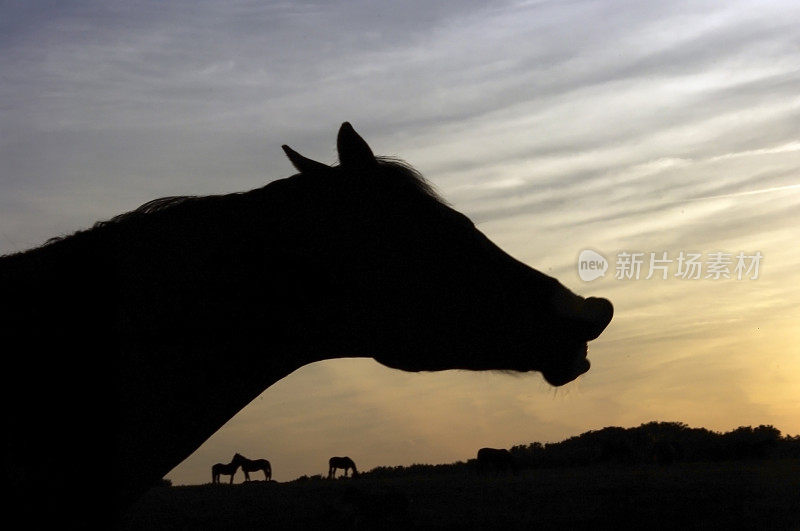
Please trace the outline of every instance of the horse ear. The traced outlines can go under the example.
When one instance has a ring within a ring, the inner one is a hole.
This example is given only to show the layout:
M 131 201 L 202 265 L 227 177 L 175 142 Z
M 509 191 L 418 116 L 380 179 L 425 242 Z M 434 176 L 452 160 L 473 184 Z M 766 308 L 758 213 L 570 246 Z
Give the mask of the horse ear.
M 337 148 L 339 156 L 340 164 L 344 167 L 352 169 L 363 169 L 370 168 L 377 165 L 377 161 L 371 149 L 361 136 L 358 135 L 349 122 L 344 122 L 339 129 L 337 140 Z
M 308 174 L 318 173 L 329 170 L 331 168 L 324 164 L 305 157 L 296 152 L 287 145 L 282 145 L 282 148 L 294 167 L 301 173 Z

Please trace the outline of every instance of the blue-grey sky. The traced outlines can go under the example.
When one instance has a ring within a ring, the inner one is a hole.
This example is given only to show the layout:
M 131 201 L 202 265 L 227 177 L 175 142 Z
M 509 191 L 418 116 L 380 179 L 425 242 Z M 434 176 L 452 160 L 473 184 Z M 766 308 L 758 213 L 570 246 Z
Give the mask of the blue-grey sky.
M 166 195 L 218 193 L 250 189 L 293 173 L 279 146 L 285 142 L 309 157 L 335 163 L 335 133 L 341 121 L 350 120 L 378 154 L 400 156 L 423 172 L 454 207 L 468 215 L 502 248 L 582 294 L 609 296 L 617 310 L 613 324 L 590 348 L 591 372 L 556 392 L 539 377 L 457 372 L 406 375 L 368 360 L 337 360 L 308 365 L 267 390 L 168 476 L 176 483 L 207 483 L 209 466 L 238 452 L 271 459 L 278 481 L 325 471 L 328 456 L 350 454 L 362 468 L 417 462 L 448 462 L 471 457 L 478 447 L 554 440 L 604 426 L 668 419 L 719 430 L 769 422 L 785 432 L 800 434 L 800 248 L 800 4 L 790 1 L 703 2 L 577 1 L 497 2 L 293 2 L 195 1 L 1 2 L 0 13 L 0 254 L 23 250 Z M 621 251 L 678 255 L 683 252 L 760 252 L 764 256 L 757 280 L 679 279 L 671 269 L 669 279 L 615 279 L 615 260 Z M 575 261 L 583 248 L 601 252 L 611 264 L 606 276 L 588 283 L 579 278 Z

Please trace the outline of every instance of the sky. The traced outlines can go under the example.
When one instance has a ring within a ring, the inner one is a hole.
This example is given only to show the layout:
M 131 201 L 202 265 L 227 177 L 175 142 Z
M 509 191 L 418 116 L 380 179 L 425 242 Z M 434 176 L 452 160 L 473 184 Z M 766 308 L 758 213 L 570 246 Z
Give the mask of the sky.
M 553 389 L 536 373 L 524 375 L 454 371 L 413 374 L 389 369 L 368 358 L 332 360 L 307 365 L 270 387 L 166 476 L 176 484 L 207 483 L 212 463 L 227 462 L 234 453 L 271 460 L 277 481 L 327 472 L 327 457 L 349 454 L 364 471 L 376 466 L 451 462 L 473 458 L 478 448 L 554 441 L 606 426 L 635 426 L 648 421 L 677 421 L 722 432 L 745 425 L 772 424 L 785 434 L 800 435 L 800 57 L 800 4 L 792 1 L 592 1 L 448 2 L 330 1 L 321 2 L 173 1 L 33 2 L 0 2 L 0 255 L 32 248 L 53 236 L 66 235 L 161 196 L 224 193 L 251 189 L 295 173 L 279 147 L 285 143 L 317 161 L 335 163 L 335 131 L 349 120 L 377 154 L 401 157 L 421 171 L 447 200 L 504 250 L 583 295 L 605 296 L 615 304 L 615 320 L 589 348 L 591 371 L 564 387 Z M 598 253 L 609 264 L 604 276 L 588 281 L 581 278 L 577 258 L 584 249 Z M 680 255 L 700 254 L 701 278 L 681 277 Z M 758 268 L 737 278 L 737 255 Z M 625 260 L 635 253 L 642 261 L 639 278 Z

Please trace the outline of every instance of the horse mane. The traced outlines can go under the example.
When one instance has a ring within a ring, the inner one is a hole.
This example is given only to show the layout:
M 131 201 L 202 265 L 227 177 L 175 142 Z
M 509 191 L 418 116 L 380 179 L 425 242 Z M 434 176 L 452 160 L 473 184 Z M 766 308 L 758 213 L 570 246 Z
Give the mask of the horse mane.
M 152 200 L 142 205 L 131 211 L 115 216 L 111 219 L 97 222 L 93 225 L 93 228 L 99 228 L 120 223 L 130 219 L 152 214 L 173 208 L 178 205 L 188 202 L 200 200 L 204 196 L 169 196 Z
M 155 216 L 176 214 L 185 207 L 209 208 L 234 199 L 242 199 L 260 194 L 280 193 L 287 190 L 300 190 L 304 186 L 314 186 L 319 180 L 319 176 L 300 173 L 284 178 L 274 180 L 259 188 L 251 190 L 224 194 L 168 196 L 151 200 L 132 210 L 115 216 L 109 219 L 95 222 L 90 228 L 50 238 L 38 247 L 7 255 L 0 255 L 3 259 L 14 256 L 20 256 L 37 249 L 44 249 L 79 235 L 90 238 L 97 236 L 102 232 L 133 223 L 141 222 Z M 449 203 L 439 195 L 434 186 L 417 170 L 406 162 L 398 158 L 380 155 L 376 160 L 378 164 L 377 170 L 369 175 L 369 183 L 357 180 L 354 186 L 365 193 L 364 201 L 369 201 L 369 193 L 376 188 L 387 190 L 390 197 L 409 197 L 423 200 L 420 205 L 426 203 L 434 208 L 451 207 Z M 334 165 L 329 168 L 337 174 L 332 176 L 334 182 L 339 179 L 347 180 L 353 177 L 339 165 Z M 327 186 L 337 186 L 329 181 Z
M 375 177 L 379 179 L 381 184 L 389 186 L 397 191 L 406 191 L 424 197 L 440 206 L 449 206 L 427 179 L 407 162 L 394 157 L 381 156 L 377 158 L 379 171 Z M 195 195 L 177 196 L 169 196 L 151 200 L 132 210 L 115 216 L 110 219 L 96 222 L 91 228 L 80 232 L 91 232 L 96 229 L 109 228 L 158 214 L 170 212 L 183 205 L 209 203 L 236 196 L 242 196 L 251 192 L 236 192 L 227 194 L 199 196 Z M 288 183 L 290 177 L 273 181 L 262 187 L 252 191 L 260 191 L 268 193 L 272 189 Z M 72 235 L 65 235 L 48 239 L 46 245 L 67 239 Z M 331 170 L 339 170 L 340 165 L 331 166 Z
M 400 159 L 392 157 L 380 156 L 382 157 L 376 157 L 381 170 L 398 184 L 432 200 L 441 205 L 449 205 L 439 194 L 433 185 L 420 173 L 416 169 L 406 162 Z

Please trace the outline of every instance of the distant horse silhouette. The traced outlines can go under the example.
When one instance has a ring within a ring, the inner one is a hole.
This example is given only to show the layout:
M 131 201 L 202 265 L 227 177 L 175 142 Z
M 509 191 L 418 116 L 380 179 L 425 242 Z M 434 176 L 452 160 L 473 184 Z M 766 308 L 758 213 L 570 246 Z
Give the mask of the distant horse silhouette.
M 212 483 L 220 483 L 220 475 L 226 475 L 230 476 L 230 484 L 232 484 L 234 479 L 235 474 L 240 465 L 235 459 L 228 464 L 218 463 L 213 465 L 211 471 L 212 469 Z
M 343 469 L 345 478 L 348 476 L 348 470 L 352 470 L 352 477 L 358 477 L 358 472 L 355 463 L 351 458 L 346 456 L 342 457 L 331 457 L 329 460 L 329 471 L 328 478 L 335 478 L 335 473 L 337 469 Z
M 245 476 L 245 481 L 250 481 L 249 473 L 256 471 L 263 471 L 265 478 L 267 481 L 271 480 L 271 465 L 269 461 L 265 459 L 250 460 L 237 452 L 234 456 L 232 463 L 237 463 L 240 465 Z
M 217 196 L 162 198 L 70 236 L 53 239 L 39 248 L 0 258 L 0 325 L 6 374 L 36 375 L 30 386 L 3 386 L 6 485 L 14 494 L 8 506 L 28 515 L 58 514 L 63 523 L 104 516 L 87 508 L 86 492 L 95 491 L 96 479 L 84 473 L 85 462 L 108 462 L 110 482 L 101 494 L 117 498 L 104 503 L 92 498 L 91 507 L 116 507 L 120 512 L 189 455 L 263 390 L 307 363 L 341 357 L 372 357 L 386 366 L 407 371 L 474 370 L 540 371 L 550 385 L 564 385 L 588 370 L 587 342 L 599 336 L 612 318 L 613 308 L 606 299 L 578 297 L 556 280 L 508 256 L 479 231 L 467 217 L 446 205 L 416 171 L 400 161 L 377 157 L 348 123 L 341 125 L 337 140 L 340 165 L 330 166 L 308 159 L 284 145 L 284 150 L 299 173 L 251 191 Z M 69 434 L 52 450 L 52 433 Z
M 515 458 L 507 449 L 481 448 L 477 454 L 478 471 L 485 472 L 492 469 L 496 472 L 507 471 L 516 473 L 517 469 L 517 463 Z

